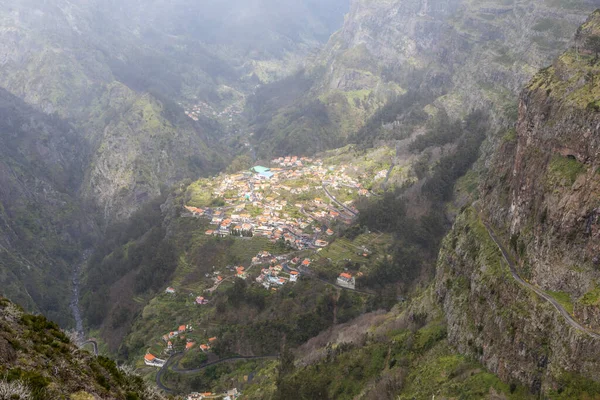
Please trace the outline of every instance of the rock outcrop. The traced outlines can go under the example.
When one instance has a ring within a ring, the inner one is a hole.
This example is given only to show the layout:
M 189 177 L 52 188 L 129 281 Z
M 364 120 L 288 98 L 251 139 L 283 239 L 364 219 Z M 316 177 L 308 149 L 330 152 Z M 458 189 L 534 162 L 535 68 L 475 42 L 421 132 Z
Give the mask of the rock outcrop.
M 547 301 L 515 280 L 496 245 L 489 236 L 483 221 L 488 220 L 515 260 L 516 271 L 521 277 L 550 295 L 581 325 L 592 332 L 600 327 L 599 315 L 600 293 L 597 287 L 598 281 L 600 221 L 598 215 L 600 184 L 600 117 L 596 105 L 600 98 L 600 68 L 593 44 L 600 34 L 600 11 L 595 11 L 578 31 L 574 46 L 535 76 L 520 96 L 518 127 L 500 139 L 495 155 L 486 161 L 480 204 L 463 212 L 445 241 L 439 257 L 435 288 L 447 316 L 450 341 L 462 352 L 472 354 L 505 381 L 518 381 L 528 385 L 533 392 L 549 393 L 573 379 L 597 379 L 600 369 L 599 339 L 570 323 Z

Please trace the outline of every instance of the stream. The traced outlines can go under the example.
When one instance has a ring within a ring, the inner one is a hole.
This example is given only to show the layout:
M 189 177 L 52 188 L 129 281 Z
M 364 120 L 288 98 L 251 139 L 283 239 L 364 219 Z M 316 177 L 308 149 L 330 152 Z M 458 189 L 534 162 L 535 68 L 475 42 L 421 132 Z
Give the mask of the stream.
M 80 277 L 83 267 L 87 262 L 92 252 L 92 248 L 84 251 L 80 261 L 74 265 L 72 273 L 72 289 L 71 300 L 69 305 L 75 321 L 75 329 L 79 343 L 83 343 L 85 340 L 85 334 L 83 326 L 83 322 L 79 305 Z

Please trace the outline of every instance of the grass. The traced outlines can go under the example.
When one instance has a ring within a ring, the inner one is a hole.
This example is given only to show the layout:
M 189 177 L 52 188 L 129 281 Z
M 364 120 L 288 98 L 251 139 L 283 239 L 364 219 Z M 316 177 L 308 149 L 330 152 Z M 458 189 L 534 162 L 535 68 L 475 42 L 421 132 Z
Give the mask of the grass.
M 596 306 L 600 305 L 600 287 L 595 287 L 595 288 L 589 291 L 585 294 L 579 299 L 578 303 L 585 306 Z
M 561 185 L 572 186 L 575 182 L 578 176 L 586 171 L 585 165 L 573 158 L 556 155 L 551 160 L 548 167 L 548 180 L 551 185 Z
M 558 301 L 561 305 L 568 313 L 572 315 L 574 311 L 574 307 L 573 303 L 571 299 L 571 295 L 565 292 L 559 291 L 546 291 L 546 293 L 553 297 L 556 301 Z

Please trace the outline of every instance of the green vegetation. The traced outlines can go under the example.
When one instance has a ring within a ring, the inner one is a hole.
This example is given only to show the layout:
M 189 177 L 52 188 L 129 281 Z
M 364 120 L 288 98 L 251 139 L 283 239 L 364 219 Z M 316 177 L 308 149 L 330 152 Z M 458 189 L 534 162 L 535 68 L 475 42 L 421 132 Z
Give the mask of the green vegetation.
M 408 284 L 416 279 L 435 259 L 443 236 L 448 227 L 441 211 L 445 202 L 451 199 L 456 181 L 466 173 L 478 156 L 479 148 L 483 140 L 487 126 L 486 116 L 482 113 L 476 112 L 469 116 L 463 129 L 459 124 L 455 124 L 456 131 L 452 131 L 456 136 L 457 150 L 443 157 L 434 168 L 423 184 L 421 192 L 432 204 L 427 214 L 418 219 L 414 219 L 407 214 L 408 204 L 402 197 L 403 188 L 386 192 L 376 199 L 364 200 L 358 204 L 359 211 L 358 224 L 369 229 L 394 234 L 394 242 L 387 253 L 393 257 L 378 262 L 371 273 L 359 282 L 368 286 L 378 287 L 398 281 Z M 443 124 L 439 123 L 432 126 L 440 128 Z M 428 146 L 429 141 L 424 141 L 422 146 Z M 442 113 L 439 121 L 445 119 Z M 437 136 L 432 133 L 432 138 Z
M 475 362 L 453 352 L 446 340 L 446 327 L 440 320 L 434 320 L 423 325 L 428 315 L 422 315 L 423 318 L 415 318 L 415 322 L 398 330 L 389 331 L 387 336 L 380 335 L 369 339 L 363 344 L 340 343 L 330 349 L 327 356 L 305 367 L 296 367 L 282 359 L 279 369 L 278 384 L 274 399 L 296 398 L 301 399 L 352 399 L 360 394 L 369 398 L 429 399 L 433 396 L 470 399 L 482 398 L 492 391 L 512 399 L 528 399 L 533 397 L 528 394 L 526 388 L 516 385 L 509 386 L 485 370 Z
M 574 307 L 572 299 L 570 294 L 565 292 L 559 291 L 547 291 L 547 293 L 560 303 L 565 309 L 568 313 L 572 315 L 574 310 Z
M 128 273 L 135 272 L 135 279 L 128 289 L 137 294 L 143 294 L 160 289 L 173 272 L 176 266 L 176 257 L 172 243 L 165 239 L 165 231 L 159 226 L 162 217 L 160 206 L 165 198 L 159 198 L 147 204 L 139 211 L 134 214 L 129 221 L 111 226 L 108 231 L 104 242 L 99 245 L 89 261 L 87 275 L 84 282 L 85 294 L 82 299 L 82 304 L 86 312 L 87 320 L 91 327 L 98 327 L 105 319 L 111 309 L 106 297 L 109 293 L 110 287 Z M 125 303 L 113 310 L 116 324 L 115 328 L 123 324 L 130 318 L 129 314 L 132 310 L 124 306 Z
M 596 306 L 600 305 L 600 287 L 595 287 L 595 288 L 589 291 L 582 296 L 578 301 L 579 304 L 586 306 Z
M 548 183 L 553 186 L 557 185 L 572 186 L 580 174 L 584 173 L 586 169 L 585 165 L 581 163 L 573 157 L 566 157 L 555 155 L 551 160 L 548 166 Z
M 27 399 L 40 400 L 64 398 L 82 399 L 99 398 L 115 398 L 161 400 L 166 399 L 162 395 L 149 391 L 142 379 L 128 370 L 120 368 L 110 359 L 102 356 L 96 357 L 85 351 L 79 350 L 56 325 L 42 316 L 24 314 L 20 308 L 0 297 L 0 351 L 2 355 L 2 362 L 0 366 L 0 395 L 16 394 L 12 397 L 2 397 L 8 399 Z
M 558 388 L 550 391 L 547 398 L 554 400 L 581 399 L 592 399 L 600 397 L 600 384 L 585 378 L 577 374 L 564 372 L 558 380 Z

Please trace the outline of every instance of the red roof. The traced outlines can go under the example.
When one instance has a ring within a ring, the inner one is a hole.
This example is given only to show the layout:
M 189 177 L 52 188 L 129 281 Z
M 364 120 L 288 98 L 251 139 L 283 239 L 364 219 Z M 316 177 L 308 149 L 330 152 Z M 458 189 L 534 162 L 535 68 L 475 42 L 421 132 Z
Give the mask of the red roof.
M 210 338 L 207 340 L 211 343 L 217 340 L 217 337 L 213 337 L 211 338 Z
M 342 273 L 341 272 L 340 277 L 347 279 L 351 279 L 353 277 L 350 274 L 346 273 Z
M 290 275 L 298 275 L 298 272 L 296 271 L 292 271 L 291 270 Z
M 145 360 L 149 361 L 153 361 L 156 357 L 153 355 L 149 353 L 145 355 Z
M 188 342 L 186 345 L 186 349 L 188 349 L 192 348 L 195 343 L 192 342 Z
M 181 332 L 185 331 L 186 330 L 186 326 L 185 325 L 181 325 L 180 327 L 179 325 L 178 331 Z
M 302 263 L 302 265 L 310 265 L 310 261 L 309 259 L 305 259 Z

